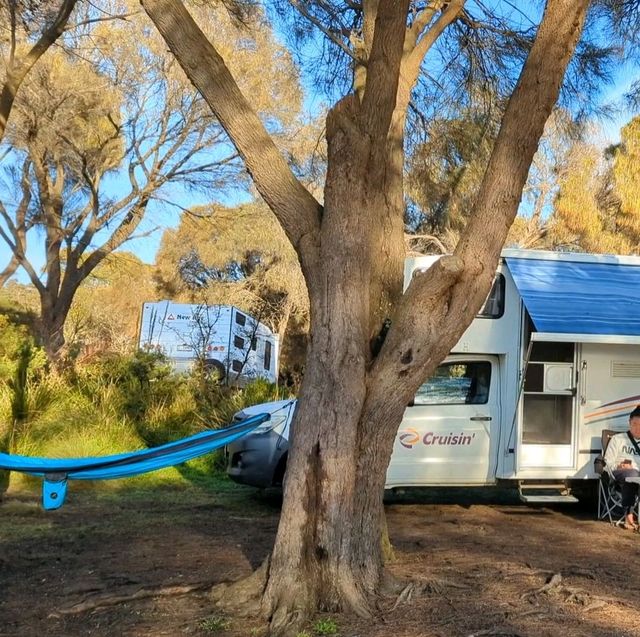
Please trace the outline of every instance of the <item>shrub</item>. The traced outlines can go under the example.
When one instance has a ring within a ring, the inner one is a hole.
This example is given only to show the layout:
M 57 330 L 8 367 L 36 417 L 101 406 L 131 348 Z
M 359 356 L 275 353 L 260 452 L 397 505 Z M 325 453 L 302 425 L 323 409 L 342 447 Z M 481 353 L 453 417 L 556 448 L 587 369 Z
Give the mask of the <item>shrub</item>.
M 338 635 L 338 626 L 335 620 L 329 618 L 317 620 L 314 625 L 314 632 L 318 635 Z
M 141 352 L 128 356 L 109 356 L 78 367 L 68 376 L 48 376 L 36 373 L 40 368 L 38 348 L 32 347 L 19 401 L 10 380 L 0 381 L 0 445 L 4 442 L 7 449 L 9 435 L 15 441 L 13 451 L 25 455 L 52 457 L 80 457 L 110 455 L 158 445 L 190 435 L 205 429 L 227 426 L 235 412 L 246 406 L 280 398 L 277 388 L 264 381 L 256 381 L 243 389 L 226 387 L 209 381 L 205 387 L 200 379 L 184 374 L 173 373 L 162 356 Z M 175 480 L 177 476 L 192 481 L 205 479 L 223 468 L 223 457 L 221 451 L 189 462 L 188 466 L 163 472 L 161 478 Z M 13 352 L 19 351 L 20 340 L 14 331 L 8 342 L 14 343 Z M 0 369 L 11 370 L 8 358 L 2 366 L 2 339 L 0 335 Z M 157 481 L 158 474 L 140 476 L 139 480 Z M 19 429 L 15 427 L 15 409 L 20 412 Z M 14 362 L 14 376 L 19 366 Z M 23 481 L 30 481 L 29 477 L 19 477 Z M 0 486 L 5 478 L 0 473 Z
M 210 617 L 203 619 L 198 623 L 201 629 L 207 632 L 218 632 L 228 630 L 231 626 L 231 622 L 228 618 L 219 615 L 215 615 Z

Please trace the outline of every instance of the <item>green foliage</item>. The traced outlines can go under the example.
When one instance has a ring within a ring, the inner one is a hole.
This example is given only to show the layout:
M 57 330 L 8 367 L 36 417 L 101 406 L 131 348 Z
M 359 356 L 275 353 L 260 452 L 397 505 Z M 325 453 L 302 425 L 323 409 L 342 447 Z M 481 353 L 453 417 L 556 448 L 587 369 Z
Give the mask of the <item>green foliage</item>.
M 34 411 L 34 403 L 38 398 L 38 392 L 33 390 L 36 378 L 44 369 L 45 359 L 43 353 L 36 346 L 26 325 L 16 323 L 6 315 L 0 313 L 0 451 L 11 451 L 15 449 L 17 439 L 24 431 L 28 424 L 28 418 Z M 0 470 L 0 495 L 8 486 L 10 473 Z
M 339 631 L 336 621 L 331 618 L 326 618 L 322 619 L 318 619 L 315 623 L 313 628 L 317 636 L 318 635 L 337 635 Z
M 219 615 L 213 615 L 200 621 L 199 626 L 203 631 L 212 633 L 224 631 L 228 630 L 231 626 L 231 621 L 227 617 Z
M 105 409 L 110 409 L 117 413 L 135 419 L 144 418 L 146 411 L 158 402 L 170 401 L 175 393 L 180 381 L 171 374 L 171 368 L 160 354 L 137 351 L 132 356 L 116 355 L 100 359 L 76 371 L 74 380 L 75 385 L 82 394 Z
M 469 110 L 454 118 L 437 118 L 431 121 L 426 130 L 426 140 L 414 149 L 409 162 L 407 181 L 407 193 L 410 199 L 419 209 L 423 218 L 411 220 L 422 230 L 442 234 L 447 230 L 458 232 L 463 230 L 473 206 L 473 202 L 486 167 L 498 128 L 495 118 L 481 116 Z
M 24 355 L 24 348 L 31 349 L 29 356 L 30 360 L 31 375 L 41 372 L 45 365 L 45 358 L 43 353 L 37 348 L 29 330 L 27 326 L 18 323 L 15 316 L 11 317 L 4 313 L 0 313 L 0 383 L 6 383 L 15 377 L 21 359 Z
M 592 144 L 576 143 L 572 148 L 560 173 L 559 188 L 550 222 L 550 244 L 566 249 L 599 253 L 637 254 L 640 237 L 640 212 L 637 204 L 640 193 L 640 117 L 634 117 L 621 131 L 621 143 L 603 150 Z
M 75 457 L 98 456 L 130 451 L 157 445 L 199 432 L 204 429 L 224 426 L 230 422 L 234 413 L 246 406 L 279 398 L 277 387 L 261 380 L 242 389 L 225 387 L 208 381 L 204 384 L 194 376 L 173 373 L 163 357 L 155 353 L 139 352 L 131 356 L 113 355 L 77 368 L 72 375 L 66 377 L 42 375 L 43 358 L 24 332 L 5 321 L 8 330 L 0 331 L 0 443 L 7 450 L 12 439 L 11 450 L 16 453 L 49 457 Z M 209 486 L 212 477 L 225 467 L 222 453 L 212 453 L 180 466 L 140 476 L 125 483 L 134 485 L 191 482 L 203 487 Z M 13 474 L 24 485 L 31 484 L 32 478 Z M 117 481 L 97 483 L 110 488 Z M 0 491 L 7 476 L 0 474 Z M 82 483 L 87 488 L 93 483 Z

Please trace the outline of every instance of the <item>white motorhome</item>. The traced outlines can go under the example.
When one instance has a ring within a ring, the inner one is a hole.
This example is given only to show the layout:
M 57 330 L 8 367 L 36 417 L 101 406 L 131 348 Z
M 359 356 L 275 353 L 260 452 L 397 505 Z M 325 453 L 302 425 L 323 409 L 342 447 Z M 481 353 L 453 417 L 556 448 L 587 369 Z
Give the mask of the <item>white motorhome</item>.
M 165 354 L 177 371 L 188 371 L 199 360 L 208 368 L 216 371 L 225 383 L 241 385 L 252 379 L 261 378 L 276 383 L 278 374 L 278 339 L 269 328 L 251 316 L 232 306 L 184 304 L 165 301 L 143 303 L 139 334 L 139 348 L 148 351 L 157 351 Z
M 629 412 L 640 402 L 640 258 L 534 251 L 504 250 L 490 295 L 485 305 L 431 379 L 424 383 L 407 409 L 396 439 L 386 479 L 386 488 L 440 485 L 463 486 L 495 484 L 499 480 L 514 481 L 526 501 L 572 500 L 571 489 L 595 484 L 594 460 L 601 450 L 602 429 L 626 430 Z M 405 287 L 416 271 L 430 267 L 439 257 L 417 257 L 405 261 Z M 229 472 L 234 479 L 246 482 L 238 468 L 239 456 L 235 466 L 231 448 Z M 288 436 L 288 422 L 278 433 Z M 243 441 L 237 442 L 237 451 L 242 453 Z

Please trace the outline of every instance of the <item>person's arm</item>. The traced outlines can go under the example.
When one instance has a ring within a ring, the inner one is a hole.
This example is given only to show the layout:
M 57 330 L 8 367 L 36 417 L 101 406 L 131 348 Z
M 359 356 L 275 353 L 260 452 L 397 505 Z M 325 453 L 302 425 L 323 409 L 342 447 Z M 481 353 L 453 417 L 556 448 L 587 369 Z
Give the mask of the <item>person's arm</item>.
M 610 472 L 611 472 L 618 468 L 617 464 L 617 460 L 619 455 L 620 443 L 621 436 L 619 434 L 615 434 L 610 440 L 605 453 L 604 458 L 605 464 L 605 468 Z

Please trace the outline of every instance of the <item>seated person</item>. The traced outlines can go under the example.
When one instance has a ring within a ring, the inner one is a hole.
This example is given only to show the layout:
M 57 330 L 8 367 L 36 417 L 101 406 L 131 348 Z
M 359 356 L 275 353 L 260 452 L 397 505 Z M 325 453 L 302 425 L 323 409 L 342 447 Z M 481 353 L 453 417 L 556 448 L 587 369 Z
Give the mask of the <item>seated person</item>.
M 640 405 L 631 412 L 629 419 L 629 431 L 612 436 L 607 447 L 604 458 L 606 471 L 621 485 L 622 497 L 622 504 L 625 514 L 625 528 L 637 530 L 638 527 L 634 518 L 634 506 L 638 490 L 638 484 L 625 482 L 627 477 L 640 477 Z
M 466 404 L 485 404 L 488 402 L 489 394 L 490 372 L 490 368 L 487 364 L 488 369 L 483 369 L 480 365 L 471 367 L 471 381 L 466 399 Z

